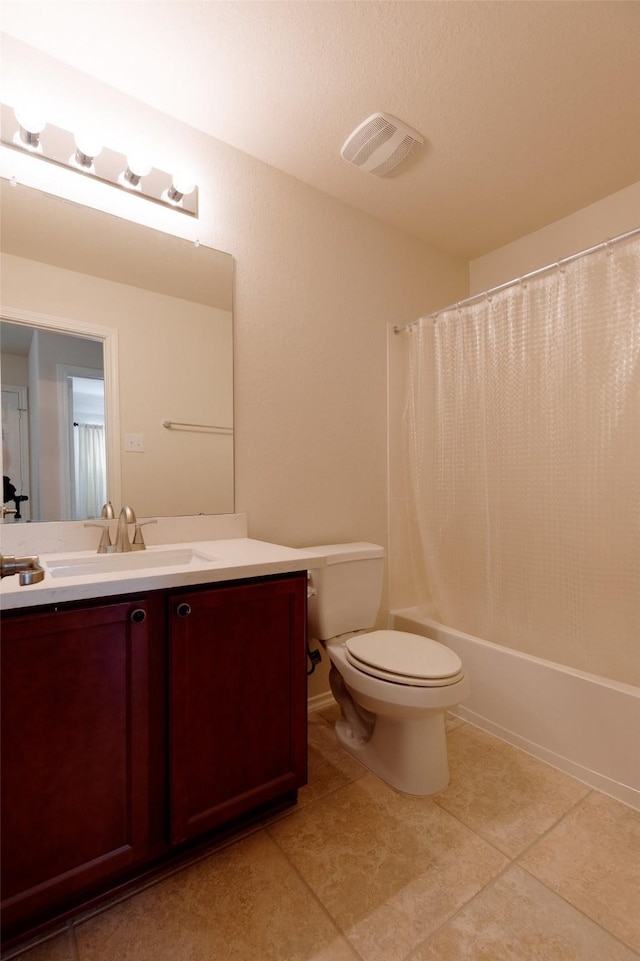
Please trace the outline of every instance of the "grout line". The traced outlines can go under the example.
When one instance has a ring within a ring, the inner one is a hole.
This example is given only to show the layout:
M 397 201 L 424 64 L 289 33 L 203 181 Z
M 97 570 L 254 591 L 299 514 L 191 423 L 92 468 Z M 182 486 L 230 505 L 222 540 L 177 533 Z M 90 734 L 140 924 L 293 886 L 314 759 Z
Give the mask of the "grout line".
M 458 814 L 448 809 L 444 803 L 439 800 L 439 795 L 433 795 L 431 800 L 444 812 L 456 820 L 464 827 L 475 835 L 486 844 L 490 846 L 504 857 L 508 858 L 511 862 L 515 863 L 543 838 L 556 828 L 564 819 L 569 814 L 589 796 L 587 795 L 575 802 L 552 823 L 549 827 L 544 829 L 536 838 L 529 843 L 518 853 L 513 855 L 499 847 L 497 842 L 484 834 L 480 829 L 472 827 Z
M 475 835 L 479 839 L 511 863 L 516 859 L 500 848 L 496 842 L 486 837 L 477 829 L 472 827 L 468 824 L 457 814 L 448 810 L 444 805 L 438 801 L 438 795 L 432 795 L 431 799 L 438 807 L 441 811 L 455 820 L 468 831 Z
M 304 803 L 293 806 L 274 814 L 240 834 L 226 840 L 220 846 L 203 852 L 187 863 L 179 866 L 124 896 L 86 914 L 67 921 L 64 927 L 7 955 L 7 961 L 67 933 L 71 961 L 80 961 L 80 952 L 75 929 L 78 925 L 130 898 L 201 861 L 214 857 L 220 851 L 251 835 L 262 833 L 267 836 L 329 922 L 332 930 L 347 944 L 355 959 L 366 960 L 352 942 L 346 931 L 340 926 L 291 859 L 271 833 L 272 825 L 298 814 L 306 814 L 321 802 L 324 806 L 331 801 L 337 793 L 351 788 L 365 776 L 376 777 L 362 765 L 362 774 Z M 432 796 L 432 800 L 443 813 L 457 821 L 464 829 L 503 857 L 506 862 L 500 870 L 429 933 L 428 937 L 411 948 L 403 961 L 408 961 L 428 945 L 441 929 L 451 924 L 489 889 L 495 886 L 512 868 L 517 867 L 586 920 L 597 927 L 640 961 L 640 956 L 633 947 L 573 903 L 561 893 L 539 878 L 521 862 L 533 848 L 550 835 L 592 796 L 605 793 L 585 785 L 588 789 L 585 795 L 579 798 L 547 828 L 515 855 L 507 854 L 478 830 L 465 823 L 460 816 L 449 811 L 439 800 L 439 795 Z M 321 717 L 322 723 L 332 728 L 334 721 Z M 448 733 L 453 733 L 468 722 L 463 721 Z M 505 741 L 518 752 L 522 749 Z M 489 732 L 485 732 L 491 738 L 501 739 Z M 548 764 L 540 758 L 536 758 L 540 763 Z
M 552 832 L 571 814 L 590 797 L 594 794 L 601 793 L 593 789 L 589 789 L 586 795 L 580 798 L 575 802 L 565 811 L 560 816 L 550 827 L 545 830 L 533 841 L 515 856 L 514 860 L 519 862 L 526 854 L 542 840 L 548 836 Z
M 363 770 L 361 775 L 346 782 L 310 800 L 297 805 L 276 815 L 264 826 L 267 830 L 271 824 L 297 814 L 309 810 L 321 802 L 325 802 L 337 793 L 356 784 L 361 780 L 368 775 L 376 777 L 363 766 Z
M 440 928 L 447 924 L 463 910 L 488 887 L 509 870 L 513 864 L 513 859 L 502 851 L 455 815 L 445 809 L 442 805 L 438 805 L 441 811 L 455 820 L 467 831 L 479 838 L 483 843 L 491 848 L 508 861 L 503 868 L 457 909 L 430 933 L 428 938 L 413 947 L 403 961 L 410 961 L 411 957 L 420 946 L 426 944 Z M 328 911 L 320 899 L 311 888 L 296 866 L 267 829 L 271 838 L 291 867 L 300 878 L 324 912 L 338 929 L 358 956 L 362 957 L 350 940 L 347 933 L 342 929 Z M 316 805 L 319 801 L 325 802 L 338 792 L 357 784 L 361 778 L 356 778 L 336 788 L 306 804 L 302 807 L 303 811 Z M 362 776 L 377 777 L 362 764 L 363 770 Z M 454 730 L 466 724 L 463 720 Z M 333 727 L 333 721 L 328 721 L 329 726 Z M 438 796 L 434 796 L 432 800 L 436 801 Z M 283 816 L 289 813 L 295 813 L 285 811 Z
M 132 880 L 132 886 L 126 890 L 107 898 L 104 902 L 80 911 L 67 922 L 73 927 L 75 941 L 75 929 L 99 916 L 155 887 L 159 886 L 172 877 L 188 871 L 193 867 L 215 856 L 222 851 L 264 830 L 266 824 L 261 822 L 247 827 L 235 834 L 194 853 L 190 856 L 185 856 L 185 860 L 175 864 L 169 864 L 157 873 L 138 882 Z M 295 806 L 290 811 L 296 811 Z M 80 961 L 74 957 L 73 961 Z M 274 819 L 278 816 L 273 814 Z M 282 813 L 291 813 L 287 811 Z
M 576 777 L 561 771 L 565 776 L 585 788 L 585 793 L 566 810 L 559 815 L 555 821 L 516 855 L 512 856 L 498 847 L 497 843 L 486 837 L 478 829 L 472 828 L 458 816 L 449 810 L 439 799 L 439 793 L 433 796 L 434 802 L 438 804 L 440 808 L 450 814 L 475 833 L 484 841 L 490 844 L 505 856 L 516 861 L 534 845 L 556 827 L 570 813 L 593 793 L 600 794 L 604 793 L 591 787 Z M 520 747 L 504 740 L 497 735 L 478 727 L 471 722 L 464 721 L 464 725 L 481 732 L 490 738 L 504 744 L 527 757 L 530 757 L 554 771 L 560 770 L 544 760 L 531 755 Z M 447 733 L 455 734 L 461 727 L 457 726 Z
M 307 890 L 312 898 L 326 917 L 330 921 L 331 925 L 345 941 L 353 952 L 355 956 L 363 961 L 366 961 L 363 955 L 359 952 L 346 933 L 331 914 L 323 902 L 313 889 L 309 884 L 298 868 L 281 846 L 276 839 L 269 834 L 269 838 L 273 844 L 281 854 L 289 866 Z
M 527 869 L 525 865 L 518 864 L 514 861 L 514 866 L 525 872 L 535 881 L 581 916 L 604 932 L 608 937 L 613 939 L 640 960 L 640 956 L 633 947 L 622 939 L 603 924 L 592 917 L 562 894 L 561 892 L 555 889 Z
M 333 797 L 337 792 L 341 791 L 360 780 L 361 777 L 331 789 L 319 796 L 299 804 L 291 812 L 285 812 L 273 820 L 284 820 L 289 815 L 293 815 L 313 809 L 320 802 L 325 802 Z
M 589 788 L 586 794 L 577 800 L 557 818 L 557 820 L 532 841 L 521 851 L 513 857 L 500 849 L 478 831 L 467 824 L 440 803 L 439 807 L 480 838 L 504 856 L 509 859 L 509 863 L 462 906 L 455 912 L 427 938 L 423 944 L 427 944 L 436 931 L 450 923 L 462 911 L 489 887 L 493 885 L 513 867 L 517 867 L 525 872 L 539 884 L 591 923 L 595 925 L 606 934 L 626 949 L 634 953 L 640 961 L 640 955 L 636 954 L 635 949 L 603 924 L 592 917 L 557 890 L 536 875 L 520 862 L 531 850 L 552 832 L 592 796 L 604 793 L 594 788 Z M 432 799 L 438 804 L 438 795 Z M 409 956 L 405 961 L 411 961 Z M 584 783 L 574 778 L 579 783 Z
M 452 913 L 431 931 L 427 938 L 412 948 L 410 953 L 402 961 L 410 961 L 413 954 L 421 948 L 429 944 L 439 931 L 449 925 L 477 899 L 488 889 L 495 885 L 495 883 L 511 870 L 515 862 L 510 860 L 499 872 L 490 879 L 476 892 L 457 908 L 452 911 Z
M 492 887 L 511 870 L 515 867 L 529 875 L 532 879 L 583 917 L 590 923 L 595 925 L 607 935 L 640 959 L 634 948 L 603 924 L 592 917 L 557 890 L 536 875 L 520 862 L 523 857 L 543 839 L 551 833 L 592 795 L 602 793 L 590 788 L 587 794 L 576 801 L 547 829 L 515 856 L 508 855 L 476 830 L 470 827 L 456 815 L 449 811 L 440 804 L 439 807 L 482 840 L 508 859 L 508 863 L 492 878 L 436 928 L 430 934 L 430 935 L 403 960 L 410 961 L 412 953 L 420 947 L 427 945 L 437 932 L 451 923 L 488 889 Z M 432 800 L 437 803 L 438 799 L 435 795 Z
M 519 861 L 527 854 L 542 840 L 550 834 L 593 795 L 604 794 L 596 789 L 591 789 L 588 794 L 581 798 L 559 818 L 557 822 L 526 848 L 515 858 L 513 863 L 553 894 L 582 916 L 594 924 L 628 950 L 632 951 L 640 960 L 640 956 L 631 945 L 621 939 L 619 935 L 612 931 L 605 925 L 591 916 L 584 910 L 574 903 L 560 891 L 539 877 L 524 864 Z

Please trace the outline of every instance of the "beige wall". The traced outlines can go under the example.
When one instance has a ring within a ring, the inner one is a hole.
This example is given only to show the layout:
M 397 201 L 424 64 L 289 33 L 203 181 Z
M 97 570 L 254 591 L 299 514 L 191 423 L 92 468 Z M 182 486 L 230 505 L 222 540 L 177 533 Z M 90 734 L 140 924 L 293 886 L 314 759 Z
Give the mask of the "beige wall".
M 475 294 L 556 262 L 561 259 L 634 229 L 640 226 L 640 181 L 573 214 L 475 260 L 470 262 L 470 293 Z
M 20 386 L 27 386 L 28 382 L 28 365 L 26 357 L 21 355 L 4 353 L 1 354 L 0 367 L 0 381 L 3 385 Z
M 229 248 L 236 257 L 235 343 L 236 357 L 236 507 L 248 513 L 251 536 L 297 546 L 358 540 L 387 544 L 387 325 L 407 322 L 419 313 L 463 295 L 467 288 L 465 267 L 275 171 L 247 160 L 261 179 L 245 182 Z M 326 661 L 309 686 L 312 695 L 326 690 Z
M 386 324 L 410 321 L 418 313 L 441 306 L 467 292 L 467 265 L 440 253 L 218 141 L 173 120 L 9 38 L 4 38 L 3 80 L 9 92 L 27 75 L 32 88 L 36 77 L 43 76 L 54 101 L 82 103 L 100 116 L 107 143 L 120 150 L 126 139 L 143 130 L 149 155 L 170 170 L 168 151 L 191 168 L 200 187 L 200 220 L 196 225 L 172 211 L 162 211 L 184 235 L 197 230 L 200 241 L 233 254 L 235 261 L 234 340 L 235 344 L 236 509 L 248 512 L 250 535 L 293 545 L 352 539 L 386 540 Z M 135 216 L 146 205 L 135 197 Z
M 387 544 L 387 328 L 466 295 L 468 288 L 467 266 L 226 145 L 178 123 L 17 43 L 5 42 L 5 86 L 19 86 L 20 74 L 45 75 L 49 89 L 59 101 L 83 99 L 105 123 L 105 142 L 121 150 L 128 134 L 144 130 L 150 154 L 161 168 L 168 149 L 180 153 L 200 185 L 201 218 L 196 227 L 169 211 L 185 237 L 193 227 L 203 243 L 231 252 L 235 259 L 234 335 L 235 339 L 236 510 L 248 512 L 250 536 L 294 546 L 350 540 L 367 540 Z M 325 689 L 324 673 L 312 691 Z

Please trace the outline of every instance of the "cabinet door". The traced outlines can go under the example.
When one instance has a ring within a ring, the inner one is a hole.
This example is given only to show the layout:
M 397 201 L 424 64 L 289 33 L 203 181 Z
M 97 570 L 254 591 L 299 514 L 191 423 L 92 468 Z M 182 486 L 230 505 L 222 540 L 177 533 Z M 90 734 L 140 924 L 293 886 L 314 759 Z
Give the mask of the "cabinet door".
M 147 835 L 147 768 L 148 740 L 147 719 L 148 623 L 138 612 L 146 605 L 136 602 L 6 618 L 2 627 L 2 875 L 3 921 L 8 929 L 27 917 L 31 922 L 73 901 L 73 896 L 128 867 L 144 852 Z
M 306 573 L 285 578 L 176 595 L 170 601 L 171 688 L 170 707 L 171 822 L 173 843 L 194 837 L 261 804 L 293 792 L 306 781 Z

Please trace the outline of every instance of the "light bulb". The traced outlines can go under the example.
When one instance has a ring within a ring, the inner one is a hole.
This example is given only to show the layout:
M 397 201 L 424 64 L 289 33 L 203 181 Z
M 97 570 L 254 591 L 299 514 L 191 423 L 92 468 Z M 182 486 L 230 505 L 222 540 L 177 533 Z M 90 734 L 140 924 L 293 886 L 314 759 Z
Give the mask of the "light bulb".
M 171 186 L 163 192 L 162 197 L 164 201 L 176 206 L 180 205 L 184 196 L 191 193 L 195 188 L 195 184 L 189 175 L 184 173 L 173 174 Z
M 141 178 L 149 174 L 152 168 L 152 166 L 144 156 L 136 155 L 127 156 L 127 164 L 128 168 L 134 176 Z
M 186 173 L 182 172 L 173 176 L 172 180 L 174 189 L 183 196 L 191 193 L 195 188 L 195 183 L 192 178 Z
M 100 154 L 103 148 L 101 140 L 95 132 L 90 130 L 84 130 L 75 135 L 76 151 L 75 157 L 71 161 L 74 165 L 86 170 L 92 169 L 95 157 Z
M 149 174 L 152 168 L 151 164 L 148 163 L 147 159 L 138 155 L 132 155 L 127 157 L 127 167 L 125 171 L 119 175 L 118 182 L 122 185 L 131 189 L 141 190 L 140 185 L 141 178 Z
M 18 121 L 21 127 L 30 133 L 34 134 L 38 134 L 42 132 L 46 125 L 46 120 L 43 115 L 42 111 L 38 109 L 36 105 L 24 105 L 16 109 L 15 114 Z
M 31 150 L 41 152 L 42 148 L 40 144 L 40 136 L 46 125 L 46 121 L 41 110 L 36 105 L 28 104 L 16 108 L 15 113 L 17 119 L 20 126 L 20 131 L 13 137 L 14 143 L 18 146 L 25 147 Z
M 75 135 L 75 142 L 78 149 L 87 156 L 94 157 L 98 156 L 101 152 L 103 148 L 102 140 L 95 131 L 89 130 L 84 130 Z

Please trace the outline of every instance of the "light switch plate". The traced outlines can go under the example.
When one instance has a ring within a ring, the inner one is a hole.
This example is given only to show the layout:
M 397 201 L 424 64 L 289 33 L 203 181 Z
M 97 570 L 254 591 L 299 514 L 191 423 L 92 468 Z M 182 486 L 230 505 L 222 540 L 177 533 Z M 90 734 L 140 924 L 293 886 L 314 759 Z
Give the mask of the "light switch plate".
M 136 452 L 144 452 L 144 434 L 128 433 L 125 436 L 125 451 Z

